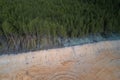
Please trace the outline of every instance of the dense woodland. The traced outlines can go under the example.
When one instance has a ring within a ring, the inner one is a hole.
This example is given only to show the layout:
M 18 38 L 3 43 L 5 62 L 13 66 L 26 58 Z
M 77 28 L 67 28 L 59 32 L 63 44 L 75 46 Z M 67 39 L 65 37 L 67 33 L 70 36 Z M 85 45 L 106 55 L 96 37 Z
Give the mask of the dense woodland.
M 98 34 L 104 35 L 116 33 L 120 34 L 120 0 L 0 0 L 0 53 L 8 51 L 21 51 L 30 50 L 41 49 L 59 46 L 62 46 L 62 39 L 75 38 L 79 38 L 93 34 L 93 35 Z

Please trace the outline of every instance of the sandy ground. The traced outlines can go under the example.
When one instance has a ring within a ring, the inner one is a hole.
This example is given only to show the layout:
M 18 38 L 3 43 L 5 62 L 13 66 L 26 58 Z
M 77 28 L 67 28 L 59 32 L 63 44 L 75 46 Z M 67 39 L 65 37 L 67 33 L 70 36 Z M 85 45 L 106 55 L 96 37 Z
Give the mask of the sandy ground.
M 120 80 L 120 40 L 115 40 L 117 41 L 106 41 L 92 44 L 88 44 L 79 46 L 69 47 L 57 49 L 45 50 L 32 52 L 19 54 L 17 55 L 6 55 L 0 56 L 0 80 Z

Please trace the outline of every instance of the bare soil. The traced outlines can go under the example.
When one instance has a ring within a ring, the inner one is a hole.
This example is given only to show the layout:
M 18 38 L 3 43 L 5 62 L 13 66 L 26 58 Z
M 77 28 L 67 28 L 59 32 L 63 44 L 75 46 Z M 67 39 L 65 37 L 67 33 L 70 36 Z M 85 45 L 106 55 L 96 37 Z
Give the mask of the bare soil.
M 81 46 L 68 47 L 64 48 L 47 50 L 24 53 L 16 55 L 6 55 L 0 56 L 0 80 L 119 80 L 120 78 L 120 42 L 119 40 L 117 41 L 108 41 L 91 44 L 89 44 Z

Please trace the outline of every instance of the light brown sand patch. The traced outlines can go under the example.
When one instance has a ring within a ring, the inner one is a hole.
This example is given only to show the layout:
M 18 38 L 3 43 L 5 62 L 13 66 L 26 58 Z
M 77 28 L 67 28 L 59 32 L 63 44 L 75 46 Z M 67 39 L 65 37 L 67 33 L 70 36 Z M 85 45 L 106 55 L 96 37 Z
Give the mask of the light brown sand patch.
M 71 48 L 59 49 L 44 51 L 27 54 L 22 54 L 18 56 L 15 56 L 11 61 L 10 57 L 8 61 L 7 58 L 10 56 L 8 56 L 2 59 L 0 59 L 0 80 L 119 80 L 120 78 L 120 46 L 118 45 L 120 42 L 120 41 L 116 41 L 118 42 L 109 42 L 105 43 L 105 42 L 97 44 L 83 46 L 81 47 L 77 47 L 79 46 L 74 47 L 74 51 L 73 52 L 73 47 Z M 113 47 L 110 45 L 114 44 L 114 46 Z M 106 44 L 110 46 L 105 46 Z M 101 47 L 102 45 L 102 48 L 98 48 Z M 15 59 L 16 61 L 13 60 Z M 34 59 L 33 57 L 34 55 Z M 5 60 L 7 61 L 4 61 Z

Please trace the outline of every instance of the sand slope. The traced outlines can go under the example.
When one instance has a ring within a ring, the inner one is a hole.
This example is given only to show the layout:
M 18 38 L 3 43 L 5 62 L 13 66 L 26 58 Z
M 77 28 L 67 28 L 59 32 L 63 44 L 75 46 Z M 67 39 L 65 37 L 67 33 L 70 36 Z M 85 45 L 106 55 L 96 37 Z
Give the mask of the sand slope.
M 120 78 L 120 40 L 115 40 L 117 41 L 106 41 L 92 44 L 88 44 L 79 46 L 69 47 L 64 48 L 47 50 L 32 52 L 19 54 L 17 55 L 6 55 L 0 56 L 0 80 L 119 80 Z

